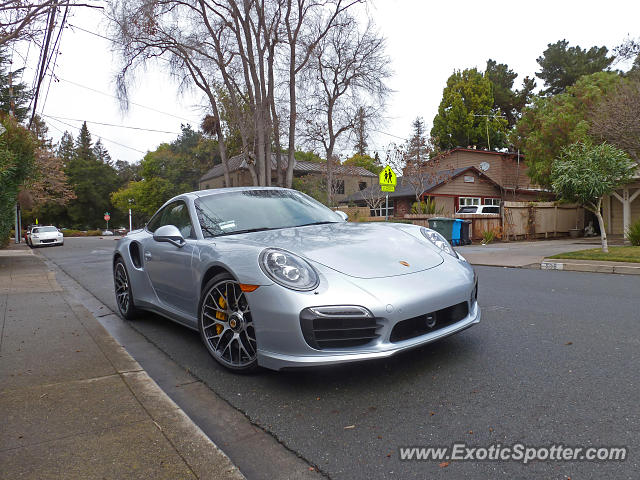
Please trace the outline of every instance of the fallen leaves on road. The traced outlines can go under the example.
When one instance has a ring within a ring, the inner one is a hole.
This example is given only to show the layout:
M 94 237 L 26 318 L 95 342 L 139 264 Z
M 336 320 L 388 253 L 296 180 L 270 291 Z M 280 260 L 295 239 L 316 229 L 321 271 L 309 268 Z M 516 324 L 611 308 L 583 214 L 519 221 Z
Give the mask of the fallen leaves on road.
M 441 462 L 439 465 L 440 468 L 444 468 L 448 467 L 450 463 L 445 461 L 446 462 Z
M 565 345 L 571 345 L 574 343 L 570 341 L 568 342 L 566 342 Z
M 344 427 L 345 431 L 347 429 L 354 429 L 355 427 L 355 425 L 348 425 L 350 426 L 346 426 Z

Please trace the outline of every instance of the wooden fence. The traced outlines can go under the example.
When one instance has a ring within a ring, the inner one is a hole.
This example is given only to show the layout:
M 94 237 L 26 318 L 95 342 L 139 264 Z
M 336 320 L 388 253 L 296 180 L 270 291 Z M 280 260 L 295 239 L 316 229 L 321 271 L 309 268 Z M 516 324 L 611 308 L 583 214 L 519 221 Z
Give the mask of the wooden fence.
M 482 240 L 482 234 L 486 231 L 494 231 L 497 237 L 506 240 L 513 240 L 567 236 L 571 230 L 582 230 L 584 226 L 584 208 L 574 204 L 557 204 L 553 202 L 506 202 L 502 205 L 501 214 L 480 215 L 476 214 L 457 214 L 453 217 L 471 221 L 470 230 L 470 239 L 475 242 Z M 369 207 L 338 207 L 348 214 L 351 221 L 384 221 L 385 217 L 369 217 Z M 413 224 L 428 227 L 428 219 L 436 217 L 448 217 L 441 214 L 406 214 L 403 219 L 410 220 Z
M 584 208 L 574 204 L 557 204 L 553 202 L 504 202 L 502 210 L 503 224 L 503 236 L 505 240 L 525 238 L 544 238 L 568 235 L 571 230 L 582 230 L 584 226 Z

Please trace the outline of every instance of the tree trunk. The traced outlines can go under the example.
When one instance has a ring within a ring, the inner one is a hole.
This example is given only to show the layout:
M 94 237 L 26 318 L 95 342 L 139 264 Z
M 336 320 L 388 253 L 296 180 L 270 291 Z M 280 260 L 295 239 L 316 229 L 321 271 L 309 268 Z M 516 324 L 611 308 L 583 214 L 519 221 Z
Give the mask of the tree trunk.
M 602 248 L 602 253 L 608 253 L 608 247 L 607 236 L 604 221 L 600 210 L 602 199 L 600 198 L 598 202 L 597 207 L 594 212 L 596 216 L 598 221 L 601 234 Z

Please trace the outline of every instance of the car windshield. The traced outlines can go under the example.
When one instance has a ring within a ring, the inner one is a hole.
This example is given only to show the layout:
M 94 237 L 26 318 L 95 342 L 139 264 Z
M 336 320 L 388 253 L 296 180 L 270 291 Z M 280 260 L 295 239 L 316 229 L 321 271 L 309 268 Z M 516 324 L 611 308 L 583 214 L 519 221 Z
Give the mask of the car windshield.
M 477 206 L 468 206 L 466 207 L 461 207 L 458 212 L 459 213 L 476 213 L 477 209 Z
M 57 232 L 57 230 L 55 227 L 51 226 L 46 226 L 48 227 L 43 227 L 33 228 L 32 233 L 40 233 L 53 232 Z
M 210 195 L 199 198 L 195 201 L 195 206 L 202 231 L 205 238 L 217 236 L 316 224 L 341 222 L 341 220 L 335 213 L 320 203 L 305 195 L 295 191 L 287 190 L 246 190 Z

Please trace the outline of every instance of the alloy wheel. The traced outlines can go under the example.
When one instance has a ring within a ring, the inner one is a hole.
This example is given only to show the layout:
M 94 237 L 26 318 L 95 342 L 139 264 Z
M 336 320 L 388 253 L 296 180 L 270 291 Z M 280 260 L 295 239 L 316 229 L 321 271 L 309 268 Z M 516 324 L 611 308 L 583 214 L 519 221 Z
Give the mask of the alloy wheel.
M 219 362 L 232 369 L 242 369 L 250 367 L 255 364 L 257 353 L 257 348 L 252 317 L 247 299 L 238 282 L 226 279 L 215 283 L 206 293 L 200 312 L 203 338 L 209 350 Z
M 119 309 L 125 316 L 128 311 L 130 303 L 130 296 L 129 281 L 125 267 L 122 263 L 117 262 L 114 274 L 116 299 Z

